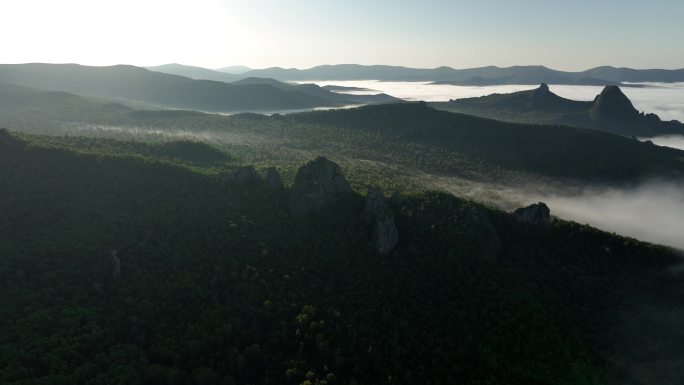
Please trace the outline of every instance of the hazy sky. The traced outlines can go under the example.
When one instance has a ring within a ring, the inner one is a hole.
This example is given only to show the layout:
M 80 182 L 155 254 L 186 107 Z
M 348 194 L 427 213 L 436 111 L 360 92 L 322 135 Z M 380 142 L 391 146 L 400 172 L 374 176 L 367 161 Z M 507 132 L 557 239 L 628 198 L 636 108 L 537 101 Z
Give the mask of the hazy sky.
M 414 0 L 195 0 L 191 1 L 155 0 L 2 0 L 0 4 L 0 33 L 3 43 L 0 49 L 0 63 L 36 62 L 73 62 L 95 65 L 118 64 L 153 65 L 173 62 L 208 67 L 242 64 L 257 68 L 273 66 L 298 67 L 340 63 L 387 64 L 423 67 L 446 65 L 458 68 L 488 65 L 540 64 L 559 69 L 576 70 L 604 64 L 642 68 L 684 68 L 684 0 L 517 0 Z

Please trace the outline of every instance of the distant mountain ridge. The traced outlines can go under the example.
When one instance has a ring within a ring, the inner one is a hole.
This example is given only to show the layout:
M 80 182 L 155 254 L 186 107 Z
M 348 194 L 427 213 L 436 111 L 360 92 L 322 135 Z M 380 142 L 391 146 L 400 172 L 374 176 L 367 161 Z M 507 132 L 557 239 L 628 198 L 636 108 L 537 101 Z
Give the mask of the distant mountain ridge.
M 229 66 L 216 69 L 216 71 L 232 74 L 241 74 L 249 71 L 252 70 L 251 68 L 246 66 L 240 65 L 235 65 L 233 66 Z
M 684 69 L 635 69 L 604 66 L 576 72 L 555 70 L 538 65 L 502 67 L 491 66 L 461 69 L 456 69 L 444 66 L 431 69 L 384 65 L 366 65 L 350 64 L 322 65 L 304 69 L 274 67 L 263 69 L 251 69 L 242 66 L 228 67 L 217 70 L 204 69 L 176 64 L 169 64 L 147 68 L 151 70 L 185 76 L 198 79 L 229 81 L 250 77 L 271 78 L 283 81 L 318 81 L 371 80 L 394 81 L 422 81 L 443 84 L 478 86 L 513 84 L 526 84 L 535 85 L 540 83 L 574 85 L 592 85 L 596 86 L 615 85 L 628 86 L 627 82 L 684 82 Z
M 122 65 L 103 67 L 82 66 L 75 64 L 53 64 L 31 63 L 33 64 L 0 65 L 0 83 L 13 84 L 45 90 L 68 92 L 83 95 L 125 99 L 153 104 L 166 107 L 216 112 L 267 111 L 295 110 L 394 101 L 399 100 L 386 95 L 344 95 L 325 90 L 315 85 L 288 85 L 274 80 L 244 81 L 237 83 L 230 83 L 212 80 L 197 80 L 186 77 L 153 71 L 135 66 Z M 217 72 L 199 68 L 191 68 L 198 74 Z
M 431 103 L 434 107 L 454 112 L 464 113 L 506 121 L 522 123 L 549 124 L 560 124 L 606 131 L 626 136 L 654 136 L 668 134 L 684 134 L 684 124 L 678 121 L 663 121 L 654 113 L 640 113 L 633 105 L 627 96 L 616 86 L 606 86 L 600 94 L 592 101 L 576 101 L 563 98 L 550 91 L 548 85 L 542 84 L 539 88 L 507 94 L 495 94 L 479 97 L 453 100 L 446 103 Z
M 609 67 L 600 67 L 578 72 L 559 71 L 542 66 L 516 66 L 503 68 L 492 66 L 464 69 L 456 69 L 448 67 L 440 67 L 432 69 L 425 69 L 379 65 L 367 66 L 351 64 L 317 66 L 307 69 L 287 69 L 276 67 L 246 72 L 245 76 L 267 77 L 282 80 L 372 80 L 399 81 L 423 81 L 467 85 L 524 84 L 538 84 L 543 83 L 589 85 L 614 85 L 624 82 L 684 82 L 684 69 L 668 70 L 657 69 L 651 70 L 643 70 Z
M 158 72 L 187 77 L 196 80 L 209 80 L 225 82 L 232 82 L 244 78 L 238 74 L 209 69 L 201 67 L 190 66 L 174 63 L 162 65 L 149 67 L 143 67 L 149 70 Z

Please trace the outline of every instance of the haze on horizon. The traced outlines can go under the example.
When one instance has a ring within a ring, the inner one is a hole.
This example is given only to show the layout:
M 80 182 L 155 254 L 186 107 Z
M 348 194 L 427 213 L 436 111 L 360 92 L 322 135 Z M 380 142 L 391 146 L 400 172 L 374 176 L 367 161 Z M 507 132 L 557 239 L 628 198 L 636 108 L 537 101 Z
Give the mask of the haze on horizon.
M 502 66 L 538 64 L 561 70 L 581 70 L 601 65 L 638 68 L 684 68 L 684 51 L 677 48 L 684 33 L 684 4 L 676 0 L 623 0 L 552 2 L 541 0 L 523 0 L 515 3 L 502 0 L 487 0 L 479 2 L 435 0 L 418 3 L 409 0 L 367 2 L 359 0 L 333 1 L 302 0 L 295 3 L 278 0 L 204 0 L 192 2 L 140 1 L 129 0 L 107 1 L 68 0 L 57 2 L 46 0 L 8 0 L 3 2 L 3 21 L 0 25 L 0 33 L 6 37 L 0 57 L 0 63 L 49 62 L 72 62 L 90 65 L 110 65 L 115 64 L 154 65 L 174 62 L 211 68 L 240 64 L 256 68 L 276 66 L 305 68 L 323 64 L 349 63 L 402 65 L 412 67 L 436 67 L 444 65 L 459 68 L 493 65 Z

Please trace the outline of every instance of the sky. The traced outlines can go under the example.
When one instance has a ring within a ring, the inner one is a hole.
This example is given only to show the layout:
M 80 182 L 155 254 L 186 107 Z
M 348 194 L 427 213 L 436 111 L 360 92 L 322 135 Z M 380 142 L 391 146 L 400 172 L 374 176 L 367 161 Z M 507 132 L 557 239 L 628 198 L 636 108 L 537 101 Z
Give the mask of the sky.
M 601 65 L 638 68 L 684 68 L 684 50 L 680 47 L 684 33 L 684 0 L 517 0 L 418 0 L 207 0 L 3 0 L 0 4 L 0 32 L 3 42 L 0 52 L 0 63 L 44 62 L 101 65 L 123 64 L 146 65 L 177 63 L 213 68 L 236 65 L 264 68 L 272 66 L 306 68 L 317 65 L 347 63 L 400 65 L 425 68 L 444 66 L 463 68 L 491 65 L 542 65 L 561 70 L 580 70 Z

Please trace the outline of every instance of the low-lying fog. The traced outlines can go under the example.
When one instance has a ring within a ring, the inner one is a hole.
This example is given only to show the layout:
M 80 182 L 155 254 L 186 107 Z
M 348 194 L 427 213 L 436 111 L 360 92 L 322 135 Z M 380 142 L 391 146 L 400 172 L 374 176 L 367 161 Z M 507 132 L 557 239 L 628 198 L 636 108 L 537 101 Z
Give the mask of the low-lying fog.
M 684 136 L 680 135 L 665 135 L 661 136 L 645 138 L 640 138 L 640 140 L 649 140 L 655 144 L 660 146 L 664 146 L 684 150 Z
M 586 188 L 576 195 L 549 194 L 529 197 L 527 202 L 544 201 L 556 216 L 578 222 L 591 224 L 592 226 L 642 240 L 672 246 L 684 251 L 684 181 L 650 181 L 631 188 Z
M 684 251 L 684 179 L 652 179 L 627 187 L 615 187 L 592 185 L 570 184 L 540 177 L 522 178 L 514 185 L 475 181 L 453 176 L 416 173 L 416 181 L 428 189 L 444 190 L 457 196 L 481 202 L 510 212 L 517 208 L 540 202 L 547 203 L 553 216 L 589 225 L 607 231 L 649 242 L 670 246 Z
M 321 86 L 334 85 L 349 87 L 367 88 L 371 91 L 352 91 L 348 93 L 357 94 L 374 94 L 381 92 L 407 100 L 422 100 L 430 102 L 445 101 L 462 98 L 483 96 L 495 93 L 508 93 L 536 88 L 538 86 L 528 85 L 474 86 L 435 85 L 426 82 L 387 82 L 371 80 L 367 81 L 331 81 L 313 82 Z M 628 96 L 638 110 L 655 113 L 665 120 L 677 119 L 684 122 L 684 83 L 644 83 L 639 87 L 622 87 L 623 92 Z M 550 89 L 560 96 L 576 100 L 593 100 L 601 91 L 603 87 L 595 86 L 550 85 Z
M 443 189 L 454 194 L 499 207 L 507 211 L 534 203 L 543 202 L 548 205 L 553 216 L 591 226 L 607 231 L 649 242 L 670 246 L 684 251 L 684 180 L 650 180 L 631 187 L 579 186 L 559 185 L 551 181 L 533 181 L 517 187 L 487 184 L 479 184 L 451 177 L 436 177 L 429 177 L 425 184 L 438 189 Z

